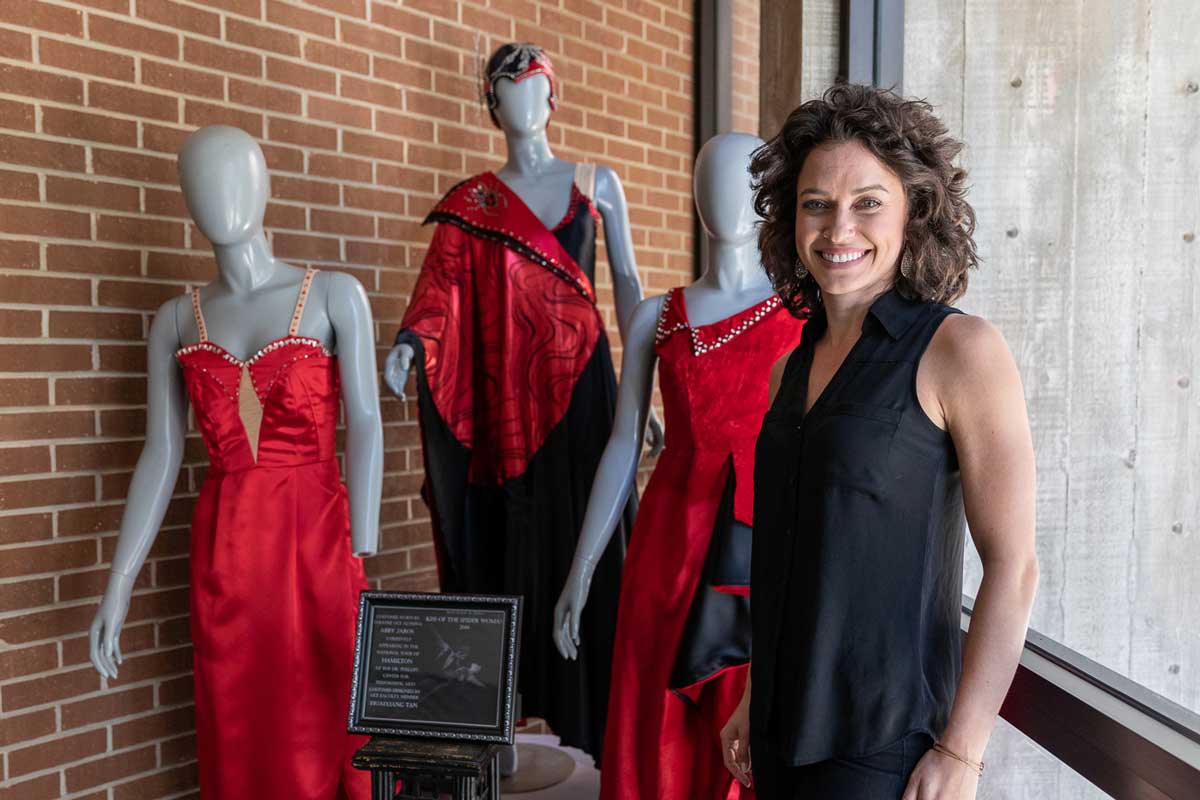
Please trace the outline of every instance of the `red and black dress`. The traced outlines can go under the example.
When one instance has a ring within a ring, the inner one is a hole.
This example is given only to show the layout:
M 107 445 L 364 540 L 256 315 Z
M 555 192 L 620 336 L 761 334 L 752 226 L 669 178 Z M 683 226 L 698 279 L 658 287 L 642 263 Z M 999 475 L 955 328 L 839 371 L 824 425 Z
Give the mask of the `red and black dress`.
M 589 198 L 590 169 L 579 170 L 566 217 L 551 230 L 491 171 L 473 177 L 451 189 L 425 220 L 438 223 L 397 340 L 416 349 L 418 399 L 426 476 L 422 494 L 431 511 L 442 591 L 515 594 L 525 597 L 519 683 L 525 715 L 543 717 L 564 743 L 598 756 L 602 744 L 626 528 L 618 531 L 597 567 L 582 624 L 589 633 L 577 661 L 564 660 L 554 648 L 552 616 L 557 596 L 568 576 L 594 475 L 612 428 L 616 388 L 608 342 L 593 287 L 597 214 Z
M 674 289 L 665 297 L 656 333 L 656 350 L 665 417 L 665 446 L 643 496 L 624 566 L 601 789 L 603 800 L 724 800 L 731 795 L 749 797 L 724 766 L 718 734 L 743 694 L 750 655 L 749 582 L 755 442 L 768 404 L 770 370 L 776 361 L 799 344 L 803 323 L 789 314 L 776 295 L 721 321 L 695 327 L 689 322 L 683 289 Z

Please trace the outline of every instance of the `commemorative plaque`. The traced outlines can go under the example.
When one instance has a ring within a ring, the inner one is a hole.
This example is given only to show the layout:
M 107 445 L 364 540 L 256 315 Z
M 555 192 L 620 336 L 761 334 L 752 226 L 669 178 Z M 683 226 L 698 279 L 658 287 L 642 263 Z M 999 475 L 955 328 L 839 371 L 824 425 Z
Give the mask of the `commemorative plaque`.
M 348 732 L 506 743 L 513 742 L 514 708 L 520 627 L 520 597 L 510 597 L 365 591 L 361 592 Z

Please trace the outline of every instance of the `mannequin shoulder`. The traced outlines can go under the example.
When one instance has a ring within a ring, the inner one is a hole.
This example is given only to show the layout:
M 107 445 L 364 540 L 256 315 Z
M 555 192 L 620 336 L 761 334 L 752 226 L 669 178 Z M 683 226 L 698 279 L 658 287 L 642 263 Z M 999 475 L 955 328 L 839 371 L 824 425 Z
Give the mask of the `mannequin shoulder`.
M 627 346 L 645 336 L 653 343 L 659 318 L 662 311 L 665 294 L 642 299 L 636 306 L 630 317 Z
M 335 319 L 339 316 L 338 312 L 343 309 L 369 309 L 369 301 L 364 287 L 358 279 L 347 273 L 334 270 L 323 270 L 319 276 L 324 278 L 323 284 L 324 305 L 331 317 Z
M 597 201 L 610 206 L 622 206 L 626 203 L 622 184 L 618 175 L 610 166 L 597 165 L 595 179 L 595 192 Z
M 183 345 L 183 331 L 186 327 L 195 329 L 190 299 L 186 293 L 172 297 L 161 304 L 153 316 L 148 337 L 148 344 L 152 351 L 164 351 L 172 354 Z
M 628 227 L 628 212 L 626 200 L 621 182 L 616 172 L 608 166 L 598 166 L 596 171 L 594 203 L 607 226 Z
M 359 280 L 352 275 L 336 270 L 324 270 L 320 273 L 325 277 L 326 291 L 330 297 L 343 296 L 360 293 L 365 294 L 365 289 Z

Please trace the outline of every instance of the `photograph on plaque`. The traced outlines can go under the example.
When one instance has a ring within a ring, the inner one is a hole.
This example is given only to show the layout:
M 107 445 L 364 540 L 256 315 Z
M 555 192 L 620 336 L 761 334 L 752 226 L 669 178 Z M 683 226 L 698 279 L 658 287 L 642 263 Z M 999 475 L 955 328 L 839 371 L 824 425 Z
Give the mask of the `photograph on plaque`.
M 361 593 L 348 731 L 352 733 L 441 738 L 512 743 L 520 617 L 520 597 L 365 591 Z

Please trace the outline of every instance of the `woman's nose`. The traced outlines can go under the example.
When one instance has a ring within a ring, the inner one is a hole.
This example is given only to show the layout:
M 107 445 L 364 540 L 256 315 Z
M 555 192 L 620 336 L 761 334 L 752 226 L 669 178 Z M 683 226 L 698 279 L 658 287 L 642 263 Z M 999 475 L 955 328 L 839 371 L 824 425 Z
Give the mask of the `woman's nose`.
M 852 215 L 847 211 L 838 210 L 833 216 L 823 235 L 832 243 L 836 245 L 852 241 L 856 233 Z

